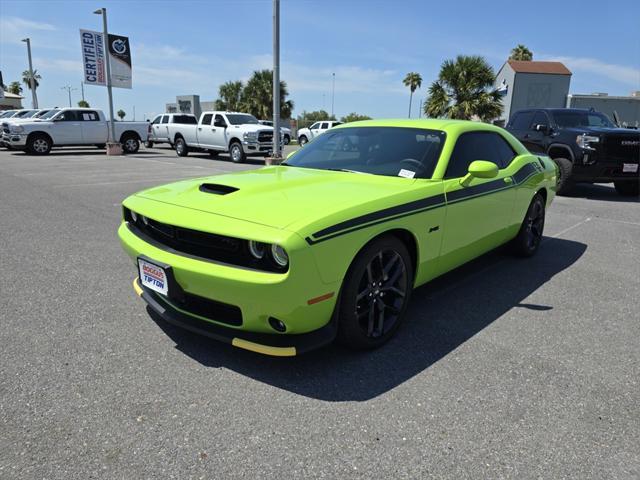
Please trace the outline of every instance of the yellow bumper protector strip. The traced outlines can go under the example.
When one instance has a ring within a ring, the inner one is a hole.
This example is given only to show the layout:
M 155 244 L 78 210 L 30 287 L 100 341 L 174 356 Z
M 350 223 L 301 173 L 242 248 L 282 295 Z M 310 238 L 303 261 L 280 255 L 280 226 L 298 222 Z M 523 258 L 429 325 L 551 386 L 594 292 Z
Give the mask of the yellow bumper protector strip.
M 274 347 L 260 344 L 238 338 L 233 338 L 232 345 L 236 347 L 241 348 L 258 353 L 274 356 L 296 356 L 296 347 Z
M 139 279 L 136 277 L 133 281 L 133 286 L 135 293 L 139 296 L 143 295 L 143 291 L 139 284 Z

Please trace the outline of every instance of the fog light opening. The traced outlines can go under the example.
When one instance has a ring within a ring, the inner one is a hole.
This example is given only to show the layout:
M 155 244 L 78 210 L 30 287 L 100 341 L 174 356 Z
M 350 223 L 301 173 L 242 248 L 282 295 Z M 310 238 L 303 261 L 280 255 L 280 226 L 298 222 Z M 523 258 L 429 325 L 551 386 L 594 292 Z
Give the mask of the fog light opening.
M 286 325 L 282 321 L 272 317 L 269 317 L 268 321 L 271 327 L 278 332 L 282 333 L 286 331 Z

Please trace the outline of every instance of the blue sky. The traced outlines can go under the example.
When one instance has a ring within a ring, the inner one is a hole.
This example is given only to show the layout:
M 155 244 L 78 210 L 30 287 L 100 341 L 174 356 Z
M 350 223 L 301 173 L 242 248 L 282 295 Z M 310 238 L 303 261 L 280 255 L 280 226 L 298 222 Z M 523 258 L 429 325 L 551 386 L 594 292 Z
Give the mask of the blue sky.
M 481 54 L 498 70 L 515 44 L 524 42 L 534 53 L 534 60 L 562 60 L 572 72 L 571 93 L 605 92 L 624 96 L 640 88 L 640 1 L 548 1 L 511 2 L 380 0 L 281 0 L 281 78 L 287 81 L 297 115 L 304 110 L 331 109 L 331 73 L 336 72 L 335 113 L 340 116 L 353 111 L 375 117 L 406 117 L 409 93 L 401 83 L 406 72 L 417 71 L 423 76 L 423 86 L 414 99 L 414 113 L 444 60 L 460 54 Z M 67 92 L 60 87 L 70 84 L 79 90 L 71 92 L 74 103 L 79 100 L 82 75 L 79 28 L 101 30 L 101 18 L 91 12 L 102 6 L 108 8 L 110 32 L 130 36 L 133 58 L 133 90 L 114 89 L 115 109 L 123 108 L 130 119 L 135 104 L 137 120 L 160 112 L 179 94 L 199 94 L 202 100 L 215 100 L 219 84 L 228 80 L 246 80 L 253 70 L 271 67 L 271 0 L 148 1 L 56 1 L 0 0 L 0 66 L 6 83 L 18 79 L 27 66 L 25 44 L 19 41 L 28 35 L 32 40 L 34 66 L 43 77 L 38 93 L 41 106 L 67 105 Z M 106 108 L 106 88 L 85 87 L 85 98 L 96 108 Z

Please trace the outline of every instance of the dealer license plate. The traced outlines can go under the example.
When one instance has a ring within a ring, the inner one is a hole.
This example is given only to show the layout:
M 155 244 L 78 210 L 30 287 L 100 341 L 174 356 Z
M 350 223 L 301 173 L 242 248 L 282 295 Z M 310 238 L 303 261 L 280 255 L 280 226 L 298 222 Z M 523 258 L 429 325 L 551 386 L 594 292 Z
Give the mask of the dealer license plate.
M 634 173 L 638 172 L 639 165 L 638 164 L 634 164 L 624 163 L 623 166 L 623 173 Z
M 163 295 L 168 296 L 168 286 L 167 275 L 164 269 L 161 267 L 142 259 L 138 259 L 139 276 L 142 286 L 146 287 Z

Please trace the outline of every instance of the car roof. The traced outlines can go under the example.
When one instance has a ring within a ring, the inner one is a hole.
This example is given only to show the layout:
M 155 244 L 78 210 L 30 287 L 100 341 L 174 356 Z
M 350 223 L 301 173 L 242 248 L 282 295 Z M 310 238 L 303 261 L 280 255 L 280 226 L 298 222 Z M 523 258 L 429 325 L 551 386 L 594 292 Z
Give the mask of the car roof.
M 364 127 L 398 127 L 413 128 L 448 131 L 464 131 L 481 130 L 503 132 L 504 130 L 500 127 L 482 122 L 463 120 L 441 119 L 376 119 L 374 120 L 366 120 L 346 123 L 338 126 L 337 128 L 348 128 L 357 126 Z

